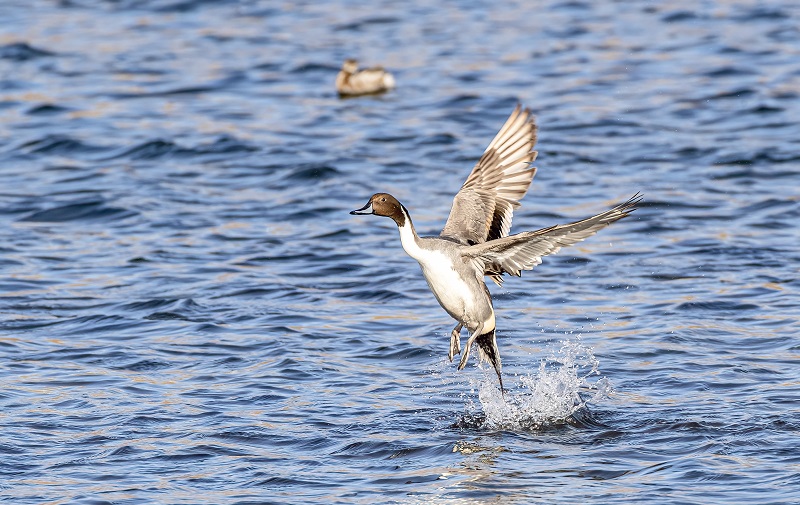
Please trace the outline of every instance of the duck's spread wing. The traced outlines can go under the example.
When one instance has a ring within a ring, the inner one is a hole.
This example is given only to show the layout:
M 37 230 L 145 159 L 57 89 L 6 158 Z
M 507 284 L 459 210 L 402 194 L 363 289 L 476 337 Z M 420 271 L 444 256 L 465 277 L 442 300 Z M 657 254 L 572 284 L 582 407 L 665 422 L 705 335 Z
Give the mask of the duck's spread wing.
M 642 199 L 638 193 L 629 200 L 609 210 L 589 218 L 569 224 L 554 226 L 530 232 L 525 232 L 466 248 L 462 254 L 467 260 L 471 260 L 497 283 L 501 286 L 503 273 L 520 276 L 522 270 L 529 270 L 541 263 L 543 256 L 556 253 L 562 248 L 584 240 L 610 224 L 629 215 Z
M 537 128 L 531 112 L 518 105 L 489 145 L 455 197 L 448 219 L 440 235 L 466 245 L 476 244 L 508 236 L 514 209 L 520 205 L 519 201 L 526 193 L 537 170 L 529 164 L 535 160 L 537 153 L 534 149 L 537 136 Z

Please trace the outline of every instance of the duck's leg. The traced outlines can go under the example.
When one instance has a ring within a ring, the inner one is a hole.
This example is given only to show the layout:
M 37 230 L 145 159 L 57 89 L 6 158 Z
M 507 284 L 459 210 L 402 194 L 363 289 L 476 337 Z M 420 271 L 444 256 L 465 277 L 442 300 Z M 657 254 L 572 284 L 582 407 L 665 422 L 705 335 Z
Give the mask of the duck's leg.
M 477 337 L 482 333 L 484 325 L 483 323 L 480 323 L 474 332 L 470 336 L 465 346 L 464 351 L 462 354 L 458 369 L 459 370 L 463 369 L 466 365 L 471 347 Z
M 460 354 L 460 332 L 463 326 L 463 324 L 459 322 L 456 326 L 451 333 L 450 349 L 448 357 L 452 363 L 454 356 Z

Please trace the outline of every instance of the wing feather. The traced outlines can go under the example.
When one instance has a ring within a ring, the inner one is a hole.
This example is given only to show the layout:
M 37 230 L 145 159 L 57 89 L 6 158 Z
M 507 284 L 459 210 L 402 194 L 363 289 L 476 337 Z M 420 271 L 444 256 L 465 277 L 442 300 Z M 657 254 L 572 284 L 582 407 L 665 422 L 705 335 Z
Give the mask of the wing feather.
M 544 256 L 557 253 L 563 247 L 569 246 L 586 239 L 612 223 L 629 215 L 641 201 L 642 197 L 638 192 L 631 199 L 604 212 L 583 220 L 564 225 L 557 225 L 530 232 L 526 232 L 467 247 L 462 254 L 465 259 L 472 261 L 498 284 L 503 285 L 501 276 L 503 273 L 520 276 L 522 270 L 529 270 L 541 263 Z
M 537 153 L 534 148 L 537 136 L 537 127 L 530 110 L 517 106 L 484 152 L 455 198 L 447 221 L 440 235 L 466 245 L 478 244 L 508 236 L 514 209 L 520 205 L 519 201 L 527 192 L 536 170 L 529 165 L 535 160 Z

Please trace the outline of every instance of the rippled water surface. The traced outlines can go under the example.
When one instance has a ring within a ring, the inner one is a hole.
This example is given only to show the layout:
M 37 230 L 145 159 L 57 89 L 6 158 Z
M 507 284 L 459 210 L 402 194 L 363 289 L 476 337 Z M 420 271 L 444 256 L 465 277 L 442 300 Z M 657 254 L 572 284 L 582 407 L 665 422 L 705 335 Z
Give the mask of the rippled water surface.
M 0 499 L 17 504 L 96 503 L 533 503 L 800 504 L 800 127 L 800 9 L 795 1 L 593 2 L 300 2 L 169 0 L 12 0 L 0 3 Z M 518 101 L 531 107 L 540 124 L 538 174 L 515 218 L 513 232 L 589 217 L 641 190 L 646 198 L 638 212 L 493 291 L 508 395 L 500 396 L 493 373 L 471 362 L 461 373 L 446 358 L 451 321 L 430 293 L 416 263 L 404 254 L 391 220 L 348 215 L 376 191 L 392 192 L 408 207 L 421 234 L 436 234 L 445 221 L 452 197 L 495 132 Z M 340 62 L 348 56 L 393 70 L 399 88 L 383 96 L 339 100 L 332 84 Z

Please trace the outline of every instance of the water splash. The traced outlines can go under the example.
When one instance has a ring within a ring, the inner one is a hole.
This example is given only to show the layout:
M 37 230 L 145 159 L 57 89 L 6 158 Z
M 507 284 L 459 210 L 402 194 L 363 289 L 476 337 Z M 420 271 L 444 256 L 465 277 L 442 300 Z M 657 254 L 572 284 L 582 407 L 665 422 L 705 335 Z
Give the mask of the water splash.
M 546 426 L 566 422 L 577 412 L 591 402 L 596 402 L 608 397 L 612 390 L 610 383 L 605 377 L 599 377 L 599 361 L 594 356 L 591 348 L 583 345 L 579 339 L 555 342 L 548 356 L 540 361 L 538 370 L 532 374 L 517 376 L 518 382 L 507 389 L 504 395 L 500 392 L 493 373 L 487 375 L 474 386 L 478 388 L 479 408 L 472 399 L 468 401 L 465 418 L 476 420 L 481 419 L 480 426 L 485 429 L 539 429 Z

